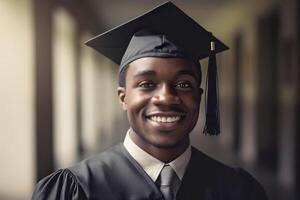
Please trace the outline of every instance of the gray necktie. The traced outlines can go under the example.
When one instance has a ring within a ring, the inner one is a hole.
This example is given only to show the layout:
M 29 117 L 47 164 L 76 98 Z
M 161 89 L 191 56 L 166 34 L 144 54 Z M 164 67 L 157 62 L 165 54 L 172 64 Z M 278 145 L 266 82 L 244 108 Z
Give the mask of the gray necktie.
M 162 170 L 160 174 L 159 184 L 160 188 L 165 200 L 174 200 L 176 196 L 176 194 L 179 188 L 180 184 L 180 180 L 170 165 L 165 165 Z

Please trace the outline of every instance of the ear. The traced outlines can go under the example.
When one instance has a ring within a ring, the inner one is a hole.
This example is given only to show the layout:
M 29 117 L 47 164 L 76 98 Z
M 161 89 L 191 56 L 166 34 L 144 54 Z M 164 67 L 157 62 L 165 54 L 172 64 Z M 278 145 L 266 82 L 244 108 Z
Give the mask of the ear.
M 199 87 L 198 90 L 200 101 L 201 101 L 203 93 L 204 92 L 202 88 Z
M 203 89 L 199 87 L 199 91 L 198 91 L 200 95 L 201 97 L 203 93 Z
M 126 94 L 126 89 L 123 87 L 118 87 L 117 89 L 119 100 L 120 103 L 124 111 L 127 111 L 127 105 L 125 100 Z

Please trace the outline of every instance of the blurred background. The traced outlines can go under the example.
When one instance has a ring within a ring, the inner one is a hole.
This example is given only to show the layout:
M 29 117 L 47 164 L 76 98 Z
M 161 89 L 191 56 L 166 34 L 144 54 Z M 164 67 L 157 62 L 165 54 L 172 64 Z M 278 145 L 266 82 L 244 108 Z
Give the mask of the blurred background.
M 165 1 L 159 0 L 0 0 L 0 148 L 0 200 L 22 200 L 29 199 L 37 181 L 57 169 L 69 166 L 122 141 L 128 126 L 126 117 L 118 103 L 116 90 L 118 66 L 83 44 L 86 40 L 140 14 Z M 300 3 L 296 0 L 184 0 L 172 1 L 232 49 L 218 55 L 221 120 L 222 135 L 216 137 L 202 136 L 204 103 L 202 101 L 202 111 L 197 125 L 192 134 L 192 141 L 199 149 L 217 159 L 234 166 L 242 166 L 257 178 L 265 188 L 270 200 L 293 200 L 300 199 L 300 124 L 300 16 Z M 202 60 L 202 65 L 205 77 L 207 60 Z

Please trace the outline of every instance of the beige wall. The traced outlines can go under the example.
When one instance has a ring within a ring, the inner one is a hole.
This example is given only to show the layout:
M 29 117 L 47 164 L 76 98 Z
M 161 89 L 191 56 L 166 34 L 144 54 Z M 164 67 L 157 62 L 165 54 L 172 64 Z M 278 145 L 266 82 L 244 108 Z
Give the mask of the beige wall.
M 53 17 L 53 25 L 54 23 L 53 32 L 53 74 L 54 110 L 54 148 L 56 167 L 59 168 L 68 166 L 74 163 L 77 158 L 77 154 L 76 150 L 77 146 L 76 125 L 76 102 L 75 73 L 76 61 L 75 44 L 76 24 L 68 12 L 61 8 L 57 8 L 54 12 Z
M 114 65 L 106 58 L 92 49 L 86 46 L 82 46 L 82 61 L 81 65 L 82 73 L 82 102 L 83 138 L 84 148 L 87 154 L 101 151 L 109 147 L 123 139 L 124 133 L 118 133 L 115 128 L 123 124 L 116 122 L 119 120 L 124 121 L 126 120 L 124 116 L 118 101 L 117 90 L 117 74 L 118 66 Z M 88 39 L 92 37 L 88 35 L 85 35 L 82 40 L 82 44 Z
M 81 61 L 80 65 L 81 69 L 82 91 L 81 90 L 82 100 L 82 132 L 83 146 L 87 154 L 91 154 L 95 152 L 97 144 L 98 136 L 99 123 L 97 123 L 97 113 L 95 108 L 97 104 L 96 99 L 95 86 L 96 88 L 95 81 L 95 71 L 96 69 L 95 54 L 92 50 L 85 46 L 82 46 L 82 50 Z M 87 39 L 92 37 L 88 34 L 84 34 L 83 38 L 81 43 L 84 43 Z
M 34 173 L 35 169 L 34 162 L 34 67 L 34 49 L 33 14 L 33 6 L 31 0 L 2 0 L 0 3 L 0 27 L 1 33 L 0 42 L 1 46 L 0 51 L 0 121 L 0 177 L 0 198 L 8 199 L 8 197 L 13 197 L 17 198 L 22 197 L 29 199 L 34 182 Z

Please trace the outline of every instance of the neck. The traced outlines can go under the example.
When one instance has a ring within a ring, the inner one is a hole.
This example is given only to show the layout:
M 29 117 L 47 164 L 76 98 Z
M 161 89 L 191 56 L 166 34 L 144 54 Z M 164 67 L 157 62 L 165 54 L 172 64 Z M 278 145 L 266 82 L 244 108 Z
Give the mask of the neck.
M 148 153 L 154 157 L 165 163 L 168 163 L 172 161 L 178 157 L 188 148 L 190 143 L 189 141 L 189 137 L 187 136 L 180 141 L 176 144 L 170 146 L 158 145 L 149 143 L 142 138 L 136 133 L 135 133 L 132 129 L 129 134 L 130 137 L 135 144 Z

